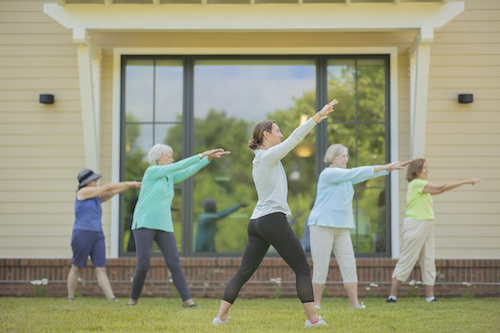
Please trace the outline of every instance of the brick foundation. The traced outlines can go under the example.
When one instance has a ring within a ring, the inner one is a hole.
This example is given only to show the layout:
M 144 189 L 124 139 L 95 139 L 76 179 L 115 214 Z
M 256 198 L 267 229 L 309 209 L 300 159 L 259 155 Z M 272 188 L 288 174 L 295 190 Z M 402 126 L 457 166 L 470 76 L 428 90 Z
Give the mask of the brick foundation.
M 452 297 L 464 295 L 483 297 L 492 296 L 500 296 L 500 259 L 440 259 L 435 261 L 437 266 L 437 277 L 435 291 L 437 297 Z M 47 278 L 46 295 L 50 297 L 67 297 L 66 280 L 71 264 L 71 259 L 0 259 L 0 296 L 17 296 L 30 297 L 35 295 L 35 288 L 30 281 Z M 220 298 L 228 281 L 236 271 L 241 261 L 240 257 L 226 257 L 222 258 L 181 258 L 181 263 L 193 298 L 207 297 Z M 281 258 L 265 258 L 257 271 L 242 289 L 239 296 L 244 298 L 281 296 L 284 297 L 295 297 L 295 274 Z M 359 258 L 357 264 L 360 297 L 385 297 L 389 294 L 391 276 L 396 260 L 385 258 Z M 151 266 L 143 291 L 143 296 L 166 297 L 178 294 L 170 279 L 170 275 L 162 258 L 151 258 Z M 131 281 L 135 268 L 135 258 L 107 259 L 107 271 L 116 297 L 128 297 L 131 289 Z M 77 294 L 84 296 L 103 296 L 96 281 L 92 266 L 82 270 Z M 336 259 L 332 259 L 326 291 L 330 297 L 346 297 Z M 398 296 L 406 296 L 410 289 L 419 295 L 423 295 L 423 287 L 417 282 L 413 287 L 408 283 L 402 283 Z M 417 265 L 408 280 L 421 281 L 420 271 Z M 275 278 L 282 278 L 279 285 L 270 280 Z

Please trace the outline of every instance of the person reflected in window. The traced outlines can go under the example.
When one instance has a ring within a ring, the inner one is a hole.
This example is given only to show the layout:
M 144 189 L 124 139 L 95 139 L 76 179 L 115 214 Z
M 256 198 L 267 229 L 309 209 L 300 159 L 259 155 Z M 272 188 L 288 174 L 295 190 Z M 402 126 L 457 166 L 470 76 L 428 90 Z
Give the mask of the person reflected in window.
M 408 186 L 407 193 L 407 204 L 404 221 L 402 227 L 402 241 L 400 257 L 393 271 L 390 295 L 386 301 L 388 303 L 395 303 L 397 298 L 397 293 L 401 282 L 406 281 L 411 273 L 416 262 L 419 261 L 425 293 L 426 301 L 431 302 L 437 301 L 434 294 L 434 286 L 436 277 L 435 254 L 435 235 L 434 237 L 435 220 L 432 195 L 436 195 L 456 188 L 468 184 L 474 185 L 482 180 L 479 178 L 472 178 L 442 183 L 435 183 L 427 181 L 429 170 L 427 162 L 423 157 L 412 161 L 408 168 L 407 175 Z
M 377 217 L 377 223 L 374 237 L 373 238 L 373 253 L 382 253 L 386 252 L 386 241 L 387 237 L 386 232 L 386 211 L 385 194 L 385 190 L 382 190 L 379 195 L 377 203 L 378 208 Z
M 150 260 L 153 241 L 157 243 L 164 257 L 167 266 L 171 273 L 173 283 L 180 295 L 185 307 L 192 307 L 196 306 L 191 297 L 180 262 L 174 231 L 171 210 L 171 206 L 174 194 L 174 185 L 190 177 L 210 163 L 213 158 L 219 158 L 230 153 L 221 149 L 209 150 L 174 163 L 173 150 L 169 145 L 157 144 L 149 150 L 148 159 L 151 165 L 147 169 L 144 174 L 138 201 L 134 212 L 132 229 L 134 233 L 137 263 L 132 282 L 131 296 L 128 305 L 136 305 L 142 291 L 147 273 L 150 267 Z
M 75 218 L 71 241 L 71 245 L 73 253 L 72 265 L 69 272 L 67 284 L 68 292 L 68 300 L 73 301 L 76 288 L 78 284 L 78 278 L 81 268 L 87 267 L 87 260 L 89 256 L 95 269 L 95 274 L 99 285 L 108 300 L 117 300 L 112 290 L 106 271 L 105 244 L 105 238 L 102 227 L 102 210 L 101 203 L 107 201 L 117 194 L 121 193 L 131 188 L 137 188 L 141 186 L 140 182 L 132 181 L 128 181 L 116 183 L 110 183 L 105 185 L 99 186 L 98 181 L 102 176 L 89 169 L 84 169 L 78 173 L 77 178 L 79 182 L 78 188 L 75 199 Z
M 306 217 L 305 221 L 304 230 L 301 240 L 301 244 L 305 252 L 310 252 L 311 247 L 310 246 L 310 232 L 308 222 L 310 214 L 309 213 Z M 310 209 L 311 211 L 314 205 L 314 200 L 312 200 L 310 204 Z
M 313 278 L 314 298 L 316 307 L 320 309 L 322 295 L 328 274 L 332 248 L 336 259 L 338 263 L 351 308 L 364 308 L 358 302 L 356 262 L 349 229 L 355 228 L 352 202 L 354 194 L 354 189 L 353 185 L 376 177 L 388 175 L 390 171 L 404 168 L 411 161 L 390 163 L 385 165 L 365 166 L 347 169 L 348 155 L 348 149 L 339 143 L 329 146 L 325 154 L 324 161 L 328 166 L 321 173 L 318 179 L 316 200 L 308 220 L 311 242 L 311 255 L 313 262 Z
M 203 200 L 202 205 L 204 212 L 199 216 L 198 227 L 195 239 L 195 252 L 217 252 L 216 243 L 216 236 L 218 229 L 217 222 L 235 212 L 240 208 L 249 206 L 247 203 L 242 203 L 228 208 L 217 213 L 217 203 L 215 199 L 207 197 Z
M 138 196 L 134 195 L 130 201 L 129 204 L 129 218 L 128 216 L 129 224 L 128 226 L 129 230 L 129 238 L 127 244 L 127 252 L 135 252 L 136 248 L 135 245 L 135 241 L 132 229 L 133 219 L 133 213 L 138 200 Z
M 249 280 L 260 264 L 272 244 L 280 255 L 295 272 L 297 294 L 302 303 L 307 319 L 304 326 L 326 325 L 325 321 L 318 315 L 314 306 L 314 296 L 311 281 L 310 267 L 299 240 L 287 220 L 292 214 L 287 202 L 288 186 L 286 174 L 281 161 L 289 152 L 299 144 L 312 129 L 333 111 L 333 106 L 339 102 L 335 100 L 327 104 L 317 113 L 303 124 L 294 130 L 286 140 L 281 142 L 283 137 L 277 124 L 272 120 L 264 120 L 259 122 L 254 126 L 252 136 L 249 142 L 249 146 L 254 152 L 252 174 L 257 192 L 258 200 L 247 227 L 248 239 L 239 269 L 228 283 L 222 298 L 218 315 L 213 319 L 212 324 L 217 325 L 227 323 L 229 309 L 236 299 L 243 285 Z

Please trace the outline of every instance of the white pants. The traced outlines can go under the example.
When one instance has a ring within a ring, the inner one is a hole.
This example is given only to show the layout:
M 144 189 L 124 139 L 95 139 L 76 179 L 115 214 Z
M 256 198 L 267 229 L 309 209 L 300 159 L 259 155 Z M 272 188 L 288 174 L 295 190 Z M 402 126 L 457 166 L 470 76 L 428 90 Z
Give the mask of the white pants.
M 336 228 L 313 225 L 310 228 L 311 254 L 313 262 L 313 277 L 312 282 L 318 284 L 325 284 L 328 275 L 330 259 L 332 249 L 337 260 L 344 283 L 358 282 L 356 270 L 356 261 L 354 256 L 354 252 L 349 230 L 345 228 Z
M 423 284 L 433 286 L 435 282 L 436 275 L 435 256 L 435 252 L 434 221 L 428 221 L 405 219 L 402 228 L 402 247 L 400 257 L 394 269 L 392 277 L 403 282 L 407 280 L 412 271 L 417 260 L 419 261 L 422 274 L 422 280 Z

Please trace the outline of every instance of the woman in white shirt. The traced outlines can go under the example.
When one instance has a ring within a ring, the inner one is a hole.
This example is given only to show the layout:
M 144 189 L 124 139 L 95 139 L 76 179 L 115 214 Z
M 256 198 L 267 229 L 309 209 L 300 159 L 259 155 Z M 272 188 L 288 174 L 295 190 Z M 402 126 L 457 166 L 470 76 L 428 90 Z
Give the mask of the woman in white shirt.
M 227 323 L 227 317 L 229 309 L 236 299 L 241 288 L 256 270 L 267 252 L 271 244 L 296 273 L 296 285 L 298 296 L 302 303 L 307 317 L 305 326 L 326 325 L 325 321 L 317 314 L 315 309 L 310 267 L 299 240 L 288 223 L 287 219 L 291 214 L 287 201 L 288 186 L 286 174 L 281 161 L 293 148 L 297 146 L 312 129 L 333 111 L 333 106 L 339 102 L 334 99 L 306 122 L 293 131 L 289 138 L 281 142 L 283 137 L 277 124 L 271 120 L 264 120 L 259 122 L 254 126 L 253 135 L 249 142 L 250 149 L 254 150 L 255 155 L 252 173 L 258 196 L 258 200 L 248 225 L 248 240 L 243 255 L 241 264 L 237 272 L 229 282 L 226 288 L 217 317 L 213 319 L 213 325 Z

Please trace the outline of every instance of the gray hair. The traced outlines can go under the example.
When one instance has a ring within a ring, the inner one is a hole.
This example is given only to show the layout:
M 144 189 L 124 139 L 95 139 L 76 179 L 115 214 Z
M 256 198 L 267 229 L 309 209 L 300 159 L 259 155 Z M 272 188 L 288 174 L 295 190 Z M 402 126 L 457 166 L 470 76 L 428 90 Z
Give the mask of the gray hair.
M 173 149 L 169 146 L 164 144 L 156 144 L 149 150 L 148 157 L 149 163 L 152 165 L 158 165 L 157 161 L 160 159 L 168 152 L 173 153 Z
M 341 157 L 343 155 L 348 153 L 348 148 L 340 144 L 334 144 L 330 146 L 329 146 L 325 154 L 324 161 L 327 164 L 331 164 L 335 158 Z

